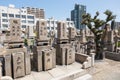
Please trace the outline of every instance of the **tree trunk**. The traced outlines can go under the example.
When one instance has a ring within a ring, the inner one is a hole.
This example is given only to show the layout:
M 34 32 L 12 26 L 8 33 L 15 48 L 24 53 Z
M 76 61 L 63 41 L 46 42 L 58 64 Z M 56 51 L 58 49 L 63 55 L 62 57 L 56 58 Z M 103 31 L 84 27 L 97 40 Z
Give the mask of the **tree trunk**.
M 98 60 L 102 60 L 104 57 L 103 53 L 104 49 L 103 51 L 103 46 L 101 45 L 104 45 L 100 43 L 98 39 L 95 39 L 95 43 L 96 51 L 95 59 Z

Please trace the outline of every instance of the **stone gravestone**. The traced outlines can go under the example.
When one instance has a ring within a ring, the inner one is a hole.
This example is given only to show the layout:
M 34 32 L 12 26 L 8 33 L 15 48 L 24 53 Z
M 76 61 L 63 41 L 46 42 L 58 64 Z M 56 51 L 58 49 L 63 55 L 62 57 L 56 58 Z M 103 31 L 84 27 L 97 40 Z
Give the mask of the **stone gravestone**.
M 36 62 L 32 64 L 34 64 L 33 68 L 37 71 L 43 71 L 44 70 L 45 71 L 53 68 L 57 65 L 56 64 L 55 60 L 56 62 L 55 58 L 56 54 L 55 56 L 55 49 L 51 47 L 53 46 L 49 45 L 49 40 L 47 30 L 47 22 L 45 20 L 41 20 L 39 21 L 38 21 L 36 25 L 37 37 L 37 42 L 36 40 L 37 44 L 36 42 L 37 45 L 33 47 L 33 62 Z
M 77 53 L 81 53 L 82 51 L 81 44 L 80 43 L 80 39 L 81 39 L 80 35 L 76 35 L 75 46 L 75 52 Z
M 74 60 L 74 54 L 76 53 L 72 53 L 71 49 L 70 51 L 71 47 L 71 43 L 70 45 L 69 40 L 67 36 L 67 31 L 66 33 L 67 29 L 66 24 L 65 22 L 58 22 L 57 26 L 58 24 L 57 31 L 57 43 L 55 47 L 56 47 L 56 58 L 57 62 L 56 60 L 57 64 L 62 65 L 67 65 L 72 63 L 76 60 Z
M 31 70 L 30 58 L 30 54 L 27 53 L 27 50 L 24 46 L 23 48 L 24 44 L 24 43 L 22 39 L 21 38 L 21 34 L 22 32 L 20 26 L 21 26 L 20 21 L 19 19 L 10 19 L 10 26 L 9 24 L 10 28 L 10 32 L 8 40 L 4 41 L 5 44 L 7 44 L 7 46 L 5 50 L 6 52 L 1 55 L 3 59 L 3 63 L 2 61 L 4 68 L 3 66 L 3 71 L 5 74 L 5 76 L 9 75 L 14 78 L 19 78 L 17 77 L 25 76 L 25 74 L 30 74 Z M 23 55 L 22 57 L 20 56 Z M 19 61 L 16 60 L 18 59 Z M 12 58 L 11 56 L 12 54 Z M 20 57 L 20 61 L 19 59 Z M 18 70 L 17 68 L 18 66 Z M 19 70 L 20 69 L 22 70 Z
M 68 29 L 69 35 L 68 34 L 70 44 L 71 44 L 72 49 L 73 47 L 73 51 L 75 54 L 75 48 L 76 44 L 75 46 L 76 42 L 75 40 L 76 34 L 76 30 L 74 26 L 73 27 L 69 27 Z
M 0 55 L 0 59 L 2 64 L 2 70 L 3 76 L 12 76 L 11 61 L 11 54 L 2 53 L 4 54 Z
M 75 41 L 76 31 L 74 27 L 69 27 L 68 29 L 69 33 L 68 37 L 69 35 L 69 40 L 71 41 Z
M 86 39 L 85 30 L 81 30 L 81 42 L 84 43 L 86 42 Z
M 114 42 L 114 40 L 113 31 L 108 31 L 108 36 L 107 34 L 108 38 L 108 39 L 107 43 L 108 41 L 107 49 L 108 51 L 112 51 L 113 53 L 115 45 Z
M 13 65 L 13 78 L 21 77 L 25 75 L 25 67 L 24 63 L 25 65 L 24 57 L 24 53 L 22 52 L 18 52 L 16 53 L 12 53 Z
M 11 19 L 9 20 L 10 24 L 9 27 L 10 25 L 10 40 L 17 41 L 15 40 L 20 41 L 21 40 L 21 36 L 22 32 L 20 27 L 21 25 L 21 24 L 19 19 Z
M 43 67 L 44 65 L 43 70 L 45 71 L 53 68 L 53 66 L 52 63 L 53 65 L 52 61 L 53 63 L 52 54 L 51 50 L 44 50 L 42 51 L 43 55 Z

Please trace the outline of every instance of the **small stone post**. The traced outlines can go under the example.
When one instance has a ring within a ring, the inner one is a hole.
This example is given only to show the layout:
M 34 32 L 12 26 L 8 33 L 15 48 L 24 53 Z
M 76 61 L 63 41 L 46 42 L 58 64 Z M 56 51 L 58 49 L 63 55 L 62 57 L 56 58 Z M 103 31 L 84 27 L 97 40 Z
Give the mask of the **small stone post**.
M 93 67 L 94 66 L 95 58 L 95 53 L 90 53 L 91 59 L 91 66 Z

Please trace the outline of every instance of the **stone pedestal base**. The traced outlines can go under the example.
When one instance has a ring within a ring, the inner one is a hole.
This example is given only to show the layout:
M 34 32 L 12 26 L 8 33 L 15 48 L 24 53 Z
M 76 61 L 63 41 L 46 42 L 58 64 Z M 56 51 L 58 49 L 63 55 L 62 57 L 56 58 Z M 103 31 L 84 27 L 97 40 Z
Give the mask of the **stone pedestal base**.
M 48 70 L 56 67 L 56 56 L 55 49 L 50 46 L 35 46 L 33 49 L 33 54 L 34 52 L 33 57 L 33 61 L 34 65 L 33 65 L 36 71 L 47 71 Z
M 56 61 L 58 65 L 67 65 L 73 63 L 75 60 L 75 52 L 74 48 L 71 47 L 71 44 L 67 44 L 69 43 L 65 44 L 57 44 L 56 47 L 56 58 L 57 56 Z
M 28 56 L 31 56 L 27 53 L 27 49 L 25 48 L 15 48 L 13 49 L 6 49 L 5 54 L 4 52 L 1 56 L 0 54 L 0 61 L 1 61 L 3 65 L 2 70 L 3 68 L 3 75 L 5 76 L 9 76 L 15 78 L 27 75 L 28 74 L 30 74 L 31 70 L 30 57 Z

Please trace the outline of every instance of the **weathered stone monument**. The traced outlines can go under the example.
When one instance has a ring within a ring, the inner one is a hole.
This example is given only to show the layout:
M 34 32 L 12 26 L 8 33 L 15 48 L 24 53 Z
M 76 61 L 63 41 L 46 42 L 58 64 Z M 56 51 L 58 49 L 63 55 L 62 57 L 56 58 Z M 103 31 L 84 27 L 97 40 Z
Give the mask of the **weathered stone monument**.
M 55 47 L 56 47 L 56 60 L 57 64 L 62 65 L 67 65 L 73 63 L 75 61 L 75 57 L 74 48 L 72 48 L 71 43 L 70 45 L 69 40 L 66 32 L 67 30 L 66 23 L 61 21 L 59 22 L 58 22 L 57 26 L 58 24 L 57 31 L 57 43 Z M 74 36 L 72 36 L 72 34 L 68 37 L 70 37 L 71 40 Z M 70 31 L 72 32 L 72 30 Z
M 86 41 L 86 39 L 85 30 L 81 30 L 81 43 L 85 43 Z
M 106 36 L 108 36 L 107 49 L 108 51 L 112 51 L 112 53 L 115 49 L 115 46 L 114 37 L 112 29 L 111 31 L 108 31 L 108 35 Z
M 6 76 L 13 76 L 11 77 L 16 78 L 24 76 L 28 74 L 30 74 L 31 70 L 30 57 L 31 56 L 27 53 L 27 49 L 24 47 L 24 43 L 22 39 L 21 38 L 21 32 L 22 34 L 21 30 L 20 25 L 21 27 L 20 20 L 18 19 L 10 19 L 10 25 L 9 25 L 10 27 L 10 31 L 8 40 L 7 40 L 3 43 L 7 46 L 5 46 L 6 48 L 4 52 L 3 50 L 3 52 L 0 56 L 0 60 L 2 61 L 3 67 L 2 66 L 3 71 L 3 75 Z
M 49 38 L 46 36 L 48 35 L 47 32 L 47 22 L 45 20 L 41 20 L 39 21 L 38 21 L 36 25 L 37 37 L 36 46 L 33 47 L 33 63 L 34 65 L 33 66 L 36 71 L 40 71 L 44 70 L 45 71 L 53 68 L 56 67 L 56 56 L 55 49 L 50 45 L 49 44 Z

